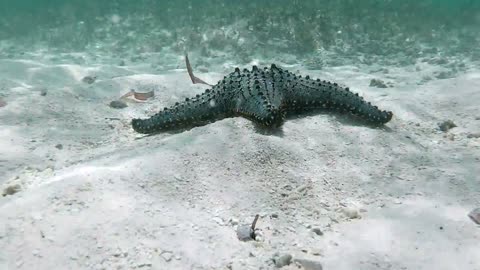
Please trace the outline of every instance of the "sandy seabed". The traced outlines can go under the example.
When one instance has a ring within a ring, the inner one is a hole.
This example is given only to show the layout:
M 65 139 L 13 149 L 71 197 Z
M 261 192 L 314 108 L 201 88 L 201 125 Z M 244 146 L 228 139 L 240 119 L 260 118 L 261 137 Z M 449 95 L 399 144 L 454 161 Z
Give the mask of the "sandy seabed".
M 167 106 L 203 91 L 206 85 L 192 85 L 184 67 L 161 73 L 136 65 L 79 65 L 49 61 L 17 59 L 2 59 L 0 63 L 0 97 L 7 105 L 0 108 L 0 182 L 3 191 L 15 194 L 0 197 L 0 269 L 275 269 L 274 258 L 288 254 L 293 256 L 292 262 L 281 269 L 329 269 L 341 270 L 354 269 L 446 269 L 480 270 L 480 228 L 466 216 L 471 210 L 480 206 L 480 139 L 474 135 L 480 132 L 480 71 L 471 70 L 448 79 L 424 79 L 436 67 L 420 65 L 374 72 L 351 66 L 314 70 L 304 70 L 300 65 L 283 67 L 313 76 L 347 85 L 380 108 L 394 111 L 394 119 L 383 128 L 365 127 L 338 115 L 322 114 L 296 118 L 286 121 L 280 132 L 269 134 L 259 132 L 251 122 L 242 118 L 231 118 L 181 132 L 142 137 L 131 129 L 130 122 L 133 117 L 146 117 Z M 145 102 L 128 102 L 128 108 L 112 109 L 108 103 L 132 89 L 155 90 L 155 97 Z M 256 214 L 261 215 L 256 226 L 260 230 L 258 241 L 241 242 L 237 239 L 236 226 L 250 224 Z M 197 71 L 197 76 L 213 84 L 235 67 L 226 65 L 220 72 Z M 385 88 L 368 87 L 373 78 L 393 83 L 393 87 Z M 451 120 L 458 126 L 444 133 L 438 129 L 438 122 Z M 89 75 L 98 77 L 93 84 L 84 83 L 81 78 Z

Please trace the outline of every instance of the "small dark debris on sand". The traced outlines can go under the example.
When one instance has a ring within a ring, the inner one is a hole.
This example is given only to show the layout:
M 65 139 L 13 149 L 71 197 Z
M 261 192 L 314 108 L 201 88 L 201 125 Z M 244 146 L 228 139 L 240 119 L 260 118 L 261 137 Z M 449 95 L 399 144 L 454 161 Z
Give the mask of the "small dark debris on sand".
M 58 144 L 54 147 L 60 150 L 64 149 L 63 148 L 63 145 L 62 144 Z
M 12 184 L 14 185 L 10 185 L 5 188 L 2 193 L 2 196 L 12 195 L 20 191 L 21 190 L 21 186 L 18 184 Z
M 467 136 L 467 138 L 480 138 L 480 132 L 475 132 L 477 133 L 469 133 Z
M 255 233 L 255 229 L 257 221 L 258 221 L 259 215 L 257 214 L 254 219 L 254 220 L 251 225 L 242 225 L 237 227 L 237 235 L 238 239 L 242 241 L 246 241 L 255 240 L 256 236 Z
M 444 132 L 446 132 L 455 127 L 457 127 L 455 123 L 454 122 L 450 120 L 445 120 L 447 121 L 443 121 L 443 122 L 438 124 L 440 130 Z
M 384 88 L 388 88 L 387 84 L 381 80 L 377 79 L 372 79 L 369 86 L 371 87 Z
M 119 100 L 115 100 L 110 102 L 109 106 L 113 108 L 118 109 L 126 108 L 128 105 L 124 102 Z
M 323 233 L 320 228 L 314 228 L 313 227 L 312 232 L 319 236 L 322 236 L 323 234 Z
M 95 76 L 84 76 L 86 77 L 82 78 L 82 82 L 89 84 L 93 84 L 96 80 L 97 77 Z
M 480 208 L 475 208 L 477 209 L 472 210 L 468 215 L 469 218 L 477 224 L 480 225 Z

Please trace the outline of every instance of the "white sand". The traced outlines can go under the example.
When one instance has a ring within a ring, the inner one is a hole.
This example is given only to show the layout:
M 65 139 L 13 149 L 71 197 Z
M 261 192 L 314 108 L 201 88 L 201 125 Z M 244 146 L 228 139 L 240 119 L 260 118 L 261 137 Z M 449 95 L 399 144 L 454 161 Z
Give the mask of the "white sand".
M 191 84 L 180 59 L 179 70 L 157 75 L 155 69 L 143 66 L 83 66 L 51 61 L 0 60 L 0 97 L 8 103 L 0 112 L 0 184 L 3 188 L 17 184 L 22 188 L 18 193 L 0 198 L 0 269 L 273 269 L 272 258 L 276 252 L 322 263 L 324 269 L 456 269 L 469 270 L 480 269 L 480 228 L 467 217 L 468 211 L 480 206 L 480 138 L 466 138 L 469 133 L 480 132 L 480 72 L 471 71 L 455 78 L 419 83 L 425 75 L 431 74 L 432 67 L 389 69 L 390 73 L 369 73 L 364 68 L 346 67 L 315 71 L 301 69 L 301 73 L 336 81 L 347 85 L 381 108 L 392 110 L 395 116 L 386 129 L 374 129 L 359 125 L 342 117 L 325 114 L 288 120 L 279 134 L 262 134 L 247 120 L 240 118 L 228 119 L 175 134 L 162 134 L 136 140 L 140 135 L 133 132 L 129 124 L 132 117 L 146 117 L 161 108 L 203 91 L 204 86 Z M 156 98 L 145 103 L 130 103 L 128 108 L 116 110 L 107 105 L 130 89 L 156 89 Z M 261 215 L 257 227 L 263 231 L 263 242 L 239 242 L 233 220 L 248 225 L 257 213 Z M 225 72 L 195 73 L 203 79 L 213 84 L 233 67 L 224 65 Z M 384 89 L 367 87 L 372 77 L 392 82 L 396 87 Z M 459 126 L 446 133 L 438 131 L 437 122 L 452 119 Z M 80 81 L 85 75 L 96 75 L 99 79 L 91 86 Z M 315 235 L 311 228 L 320 228 L 325 235 Z M 348 218 L 346 213 L 359 214 L 360 218 Z M 299 269 L 293 264 L 281 269 Z M 42 89 L 48 91 L 46 96 L 39 95 Z

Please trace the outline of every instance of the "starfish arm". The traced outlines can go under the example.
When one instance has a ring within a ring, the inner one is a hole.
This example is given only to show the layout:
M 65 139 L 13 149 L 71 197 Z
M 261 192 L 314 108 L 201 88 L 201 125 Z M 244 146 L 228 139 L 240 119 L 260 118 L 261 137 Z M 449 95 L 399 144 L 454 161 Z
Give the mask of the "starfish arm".
M 289 72 L 283 75 L 283 82 L 288 102 L 285 104 L 287 111 L 291 112 L 306 111 L 310 111 L 318 109 L 326 109 L 344 112 L 349 112 L 354 115 L 371 123 L 381 125 L 390 121 L 393 115 L 392 112 L 381 110 L 377 107 L 366 101 L 356 93 L 351 92 L 348 87 L 346 88 L 340 86 L 336 83 L 318 80 L 313 80 L 308 77 L 303 78 L 300 76 L 296 76 Z
M 213 121 L 222 119 L 231 116 L 228 105 L 225 102 L 224 93 L 221 89 L 221 83 L 220 83 L 211 89 L 208 89 L 203 93 L 193 98 L 186 98 L 184 102 L 180 103 L 177 103 L 169 108 L 165 108 L 159 112 L 147 119 L 132 119 L 132 126 L 135 131 L 146 134 L 172 130 L 197 126 Z

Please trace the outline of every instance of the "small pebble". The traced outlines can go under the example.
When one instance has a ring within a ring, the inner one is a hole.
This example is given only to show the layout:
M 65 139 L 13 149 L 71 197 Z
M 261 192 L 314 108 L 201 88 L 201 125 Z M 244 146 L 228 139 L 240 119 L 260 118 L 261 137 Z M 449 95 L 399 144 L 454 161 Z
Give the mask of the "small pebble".
M 163 259 L 167 262 L 171 261 L 171 260 L 173 256 L 174 255 L 170 252 L 163 252 L 161 255 Z
M 254 240 L 252 237 L 253 235 L 253 231 L 250 225 L 242 225 L 237 227 L 237 236 L 239 240 L 243 241 L 247 241 Z
M 478 133 L 469 133 L 467 136 L 467 138 L 480 138 L 480 132 L 476 132 Z
M 317 235 L 322 236 L 323 234 L 323 233 L 320 228 L 313 228 L 312 231 L 313 232 Z
M 356 209 L 348 207 L 346 207 L 342 209 L 343 214 L 347 217 L 351 219 L 355 219 L 360 217 L 359 213 Z
M 152 263 L 148 262 L 143 262 L 137 265 L 138 268 L 148 267 L 151 267 L 152 265 Z
M 480 208 L 477 208 L 473 210 L 468 214 L 469 218 L 477 224 L 480 225 Z
M 323 253 L 322 252 L 320 249 L 312 248 L 310 251 L 311 254 L 315 256 L 319 256 Z
M 258 242 L 264 242 L 264 237 L 263 236 L 259 236 L 255 235 L 255 241 Z
M 47 94 L 47 90 L 45 89 L 41 89 L 40 92 L 41 97 L 42 96 L 46 96 Z
M 109 105 L 109 106 L 113 108 L 118 109 L 126 108 L 128 106 L 125 102 L 118 100 L 114 100 L 116 101 L 111 101 Z
M 55 147 L 60 150 L 63 149 L 63 145 L 61 144 L 57 144 Z
M 369 86 L 371 87 L 386 88 L 388 87 L 382 80 L 376 79 L 372 79 Z
M 3 190 L 2 195 L 3 196 L 12 195 L 20 191 L 21 190 L 21 186 L 18 184 L 15 184 L 8 186 Z
M 223 220 L 219 217 L 215 217 L 214 216 L 213 221 L 217 223 L 218 225 L 223 226 L 224 224 Z
M 440 130 L 444 132 L 446 132 L 451 129 L 455 127 L 457 127 L 454 122 L 450 120 L 447 120 L 443 122 L 438 124 Z
M 290 265 L 290 264 L 292 260 L 292 255 L 288 254 L 285 254 L 279 257 L 275 257 L 273 258 L 275 265 L 277 268 L 281 268 L 285 266 Z
M 0 107 L 3 107 L 7 105 L 7 103 L 1 99 L 0 100 Z
M 96 80 L 96 76 L 84 76 L 86 77 L 82 78 L 82 82 L 89 84 L 93 84 Z
M 300 264 L 303 268 L 305 270 L 322 270 L 323 268 L 320 262 L 306 259 L 295 259 L 295 263 Z
M 230 222 L 230 224 L 234 226 L 237 225 L 238 225 L 239 222 L 237 218 L 231 218 L 229 222 Z
M 254 237 L 256 241 L 263 241 L 263 237 L 264 235 L 262 230 L 260 229 L 255 229 L 254 232 Z

